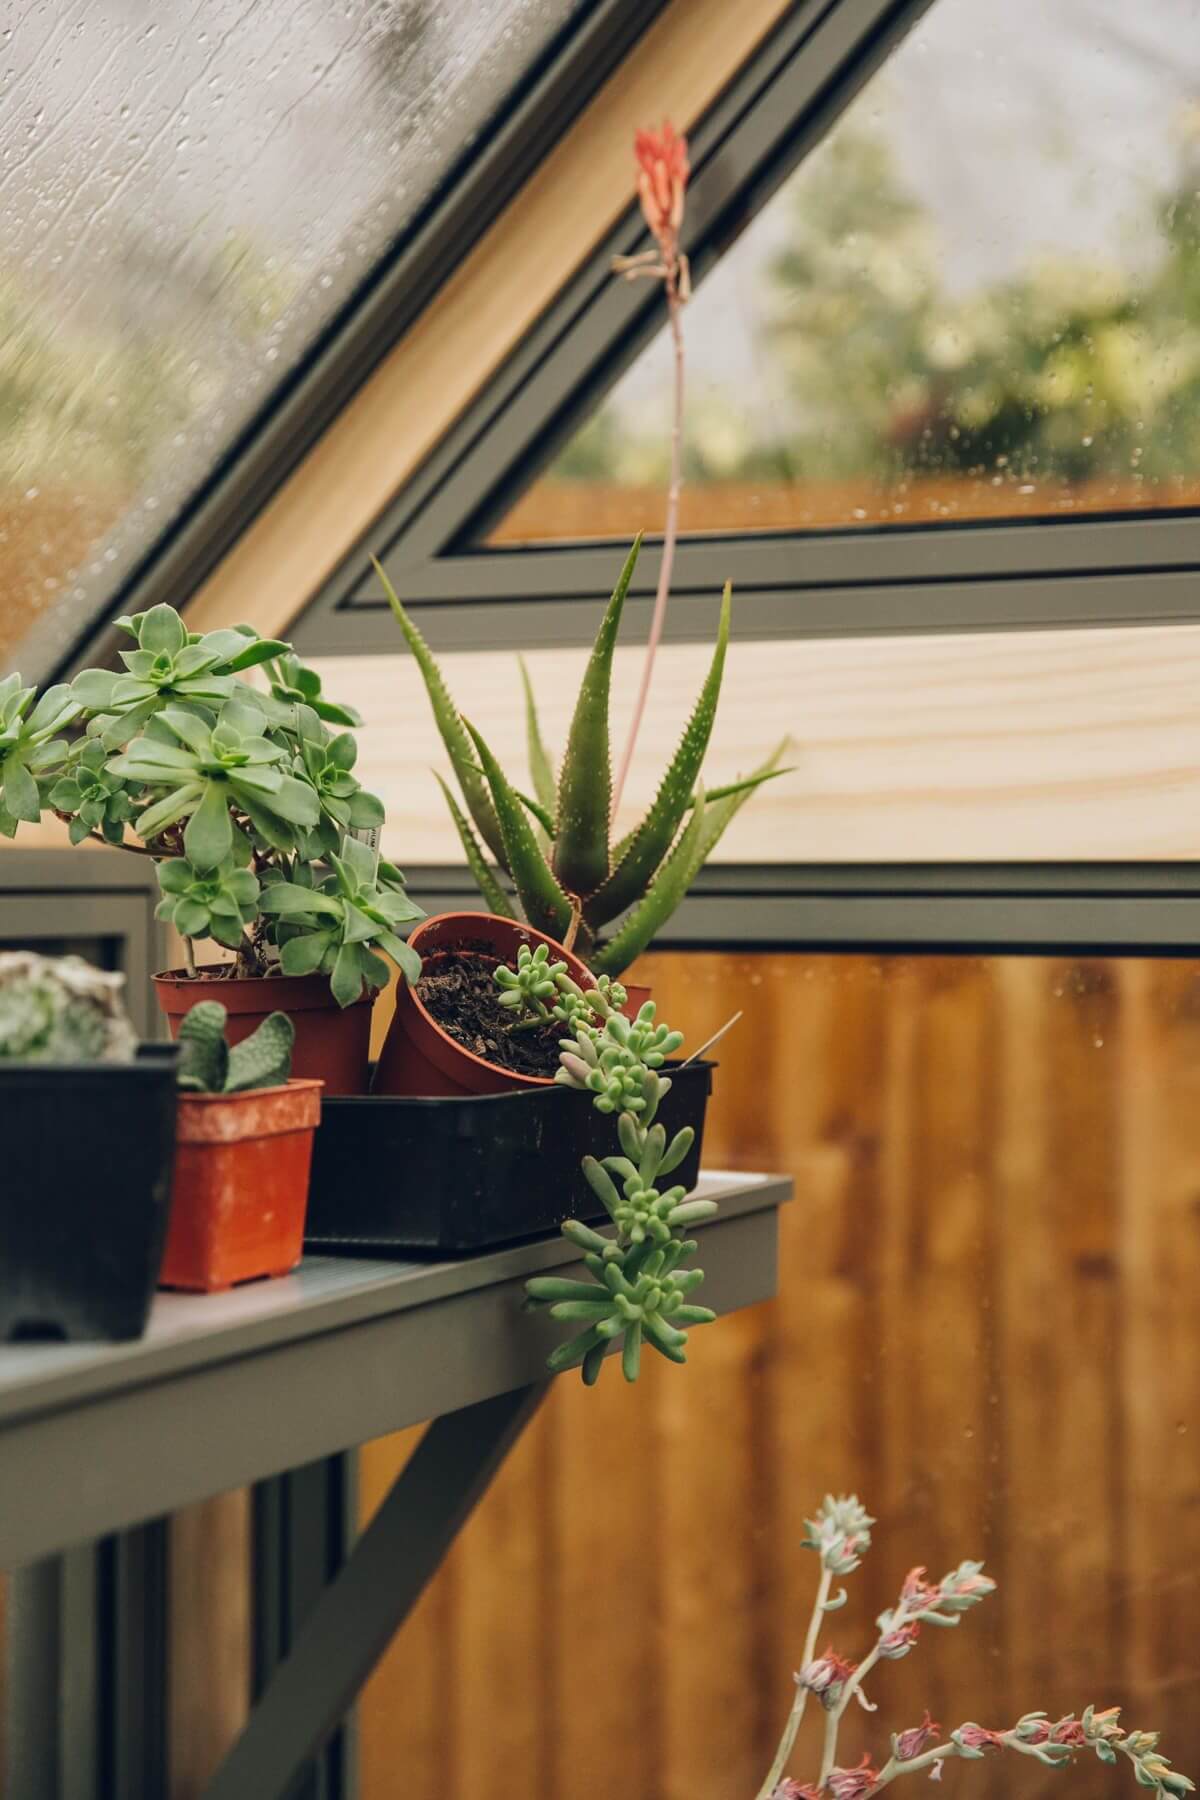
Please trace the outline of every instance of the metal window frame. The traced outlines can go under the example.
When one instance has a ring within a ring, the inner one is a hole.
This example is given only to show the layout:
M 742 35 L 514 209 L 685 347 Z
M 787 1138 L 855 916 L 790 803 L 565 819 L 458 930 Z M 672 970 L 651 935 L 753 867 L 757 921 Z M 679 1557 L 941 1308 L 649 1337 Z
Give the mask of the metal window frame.
M 637 209 L 630 209 L 366 537 L 343 560 L 295 626 L 294 640 L 309 655 L 395 650 L 394 626 L 367 557 L 375 549 L 436 649 L 585 644 L 595 626 L 590 604 L 610 591 L 619 546 L 592 541 L 486 548 L 481 539 L 662 325 L 660 296 L 646 286 L 612 280 L 611 257 L 646 246 Z M 1184 622 L 1200 618 L 1200 513 L 1148 512 L 1140 515 L 691 536 L 678 547 L 668 637 L 689 642 L 710 636 L 721 586 L 731 576 L 739 593 L 739 636 L 776 638 Z M 798 0 L 693 132 L 686 247 L 699 282 L 931 4 L 931 0 Z M 659 544 L 647 542 L 626 610 L 632 630 L 644 624 L 657 578 Z
M 27 677 L 41 684 L 90 663 L 107 662 L 124 641 L 111 627 L 116 616 L 190 595 L 204 582 L 418 316 L 425 310 L 493 218 L 523 186 L 561 136 L 663 11 L 668 0 L 580 0 L 577 11 L 505 101 L 493 120 L 461 154 L 426 205 L 234 441 L 206 480 L 113 594 L 76 615 L 57 612 L 22 643 L 19 654 Z

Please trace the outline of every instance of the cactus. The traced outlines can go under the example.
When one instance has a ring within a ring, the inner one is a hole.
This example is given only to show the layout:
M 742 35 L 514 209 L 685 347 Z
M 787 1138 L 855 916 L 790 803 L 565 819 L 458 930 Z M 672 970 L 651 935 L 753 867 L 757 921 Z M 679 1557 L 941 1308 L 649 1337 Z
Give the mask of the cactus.
M 137 1037 L 121 1003 L 124 975 L 101 971 L 74 956 L 51 959 L 26 951 L 0 952 L 0 1061 L 70 1062 L 131 1061 L 136 1051 Z
M 177 1077 L 179 1087 L 188 1091 L 225 1094 L 282 1086 L 289 1080 L 295 1032 L 291 1019 L 280 1011 L 267 1016 L 250 1036 L 230 1049 L 225 1038 L 227 1016 L 225 1007 L 216 1001 L 201 1001 L 184 1016 L 179 1033 L 181 1051 Z

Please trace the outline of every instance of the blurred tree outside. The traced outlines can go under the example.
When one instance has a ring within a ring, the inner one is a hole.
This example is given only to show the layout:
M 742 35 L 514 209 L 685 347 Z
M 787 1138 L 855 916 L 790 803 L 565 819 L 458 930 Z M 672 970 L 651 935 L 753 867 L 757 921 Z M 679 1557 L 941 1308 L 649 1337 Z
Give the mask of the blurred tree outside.
M 953 514 L 955 490 L 983 484 L 1017 494 L 1056 495 L 1063 504 L 1105 482 L 1116 505 L 1167 504 L 1200 496 L 1200 134 L 1193 120 L 1170 190 L 1151 197 L 1154 251 L 1120 263 L 1078 253 L 1032 256 L 1018 275 L 953 293 L 940 275 L 937 235 L 922 199 L 899 179 L 889 143 L 850 116 L 772 203 L 788 214 L 784 238 L 760 266 L 758 361 L 772 392 L 771 416 L 751 411 L 737 380 L 693 390 L 687 425 L 687 478 L 693 485 L 742 484 L 769 492 L 773 485 L 851 484 L 898 503 L 883 510 L 902 514 L 909 489 L 941 493 L 925 510 Z M 666 477 L 665 405 L 655 387 L 631 407 L 637 364 L 624 382 L 625 405 L 604 404 L 551 464 L 546 485 L 605 484 L 646 490 Z M 532 493 L 519 511 L 532 518 L 539 509 Z M 498 536 L 522 536 L 516 516 Z

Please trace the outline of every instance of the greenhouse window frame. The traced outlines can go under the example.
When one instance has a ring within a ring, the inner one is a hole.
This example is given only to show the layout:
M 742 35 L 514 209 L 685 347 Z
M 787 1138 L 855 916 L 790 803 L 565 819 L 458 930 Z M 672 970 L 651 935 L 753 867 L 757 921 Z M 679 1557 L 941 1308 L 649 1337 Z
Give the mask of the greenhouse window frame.
M 593 602 L 607 595 L 620 547 L 615 540 L 487 547 L 482 539 L 661 327 L 660 300 L 652 289 L 611 279 L 611 257 L 646 247 L 638 209 L 630 207 L 398 497 L 338 565 L 296 623 L 295 640 L 309 654 L 361 653 L 393 647 L 393 627 L 368 555 L 376 551 L 433 646 L 442 650 L 582 644 L 590 639 Z M 1085 517 L 684 535 L 676 556 L 669 638 L 684 643 L 710 636 L 721 584 L 732 577 L 739 594 L 739 636 L 763 639 L 1179 623 L 1200 620 L 1200 513 L 1150 511 Z M 935 0 L 798 0 L 691 133 L 693 164 L 686 246 L 699 283 Z M 629 624 L 643 626 L 657 578 L 659 541 L 649 538 L 631 593 Z

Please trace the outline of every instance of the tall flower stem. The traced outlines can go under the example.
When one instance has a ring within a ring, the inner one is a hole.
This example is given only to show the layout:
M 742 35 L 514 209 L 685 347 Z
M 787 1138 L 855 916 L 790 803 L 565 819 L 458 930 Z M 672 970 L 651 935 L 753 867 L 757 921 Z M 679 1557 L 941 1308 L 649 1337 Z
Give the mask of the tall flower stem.
M 755 1800 L 768 1800 L 785 1773 L 805 1711 L 809 1690 L 798 1684 L 795 1698 L 771 1767 Z M 819 1631 L 825 1613 L 832 1579 L 830 1570 L 823 1567 L 814 1607 L 805 1641 L 801 1665 L 802 1670 L 813 1660 Z
M 673 342 L 673 402 L 670 444 L 670 471 L 660 568 L 651 624 L 639 687 L 629 733 L 618 769 L 612 796 L 612 812 L 614 816 L 619 806 L 647 703 L 657 650 L 661 640 L 670 588 L 678 529 L 678 518 L 682 484 L 682 441 L 685 387 L 685 355 L 681 319 L 682 301 L 679 289 L 679 271 L 676 265 L 668 269 L 666 284 L 669 323 Z
M 847 1681 L 839 1698 L 826 1717 L 823 1754 L 818 1786 L 823 1788 L 836 1759 L 838 1733 L 841 1720 L 851 1700 L 861 1692 L 864 1680 L 879 1661 L 881 1643 L 877 1642 L 872 1650 Z

